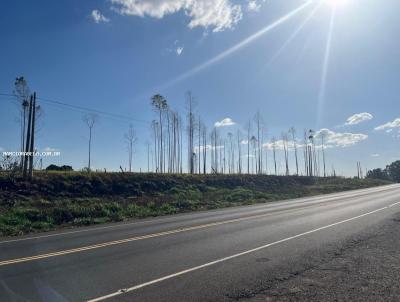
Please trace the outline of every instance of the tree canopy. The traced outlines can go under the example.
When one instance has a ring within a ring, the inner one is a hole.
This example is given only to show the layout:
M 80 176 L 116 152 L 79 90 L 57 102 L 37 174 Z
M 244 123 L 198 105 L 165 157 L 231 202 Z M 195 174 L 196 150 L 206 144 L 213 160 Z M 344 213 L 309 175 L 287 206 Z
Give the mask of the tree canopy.
M 400 160 L 398 160 L 385 167 L 387 168 L 383 169 L 379 168 L 371 170 L 367 172 L 367 178 L 388 180 L 396 182 L 400 182 Z

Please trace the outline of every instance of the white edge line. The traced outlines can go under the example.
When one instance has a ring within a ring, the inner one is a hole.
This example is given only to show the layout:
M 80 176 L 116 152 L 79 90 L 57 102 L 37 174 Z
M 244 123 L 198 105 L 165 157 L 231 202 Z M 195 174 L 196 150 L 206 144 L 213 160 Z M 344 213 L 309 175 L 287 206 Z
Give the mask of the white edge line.
M 229 260 L 261 250 L 282 243 L 301 237 L 323 230 L 361 218 L 384 210 L 392 207 L 396 205 L 400 204 L 400 202 L 398 202 L 375 210 L 370 212 L 366 213 L 347 219 L 318 228 L 286 238 L 264 245 L 242 252 L 210 262 L 194 267 L 172 274 L 147 282 L 128 288 L 122 289 L 110 294 L 89 300 L 87 302 L 94 302 L 103 301 L 110 298 L 117 296 L 157 283 L 191 272 L 207 267 Z
M 36 236 L 30 237 L 13 239 L 0 241 L 0 245 L 3 244 L 24 241 L 40 239 L 45 238 L 63 236 L 73 234 L 109 229 L 117 228 L 127 226 L 136 225 L 160 221 L 161 222 L 174 218 L 172 215 L 168 217 L 158 217 L 155 219 L 150 219 L 141 221 L 137 221 L 112 225 L 95 227 L 87 229 L 83 229 L 74 231 L 68 231 L 60 233 L 43 235 Z M 337 199 L 347 197 L 351 197 L 359 195 L 359 193 L 363 193 L 367 194 L 368 192 L 373 191 L 370 193 L 377 193 L 391 189 L 392 187 L 396 187 L 396 184 L 392 184 L 390 185 L 386 185 L 363 189 L 359 189 L 333 193 L 329 194 L 323 194 L 319 195 L 286 200 L 278 201 L 276 202 L 292 202 L 297 200 L 307 202 L 311 202 L 318 201 L 325 198 L 328 202 Z M 191 213 L 182 213 L 183 215 L 187 214 L 188 215 L 199 213 L 202 212 L 193 212 Z M 234 207 L 230 208 L 233 209 Z

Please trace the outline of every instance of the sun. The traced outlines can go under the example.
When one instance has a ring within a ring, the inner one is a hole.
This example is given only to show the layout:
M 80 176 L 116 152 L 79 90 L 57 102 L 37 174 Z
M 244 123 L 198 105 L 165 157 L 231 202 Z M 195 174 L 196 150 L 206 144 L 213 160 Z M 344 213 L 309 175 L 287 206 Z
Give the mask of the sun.
M 350 0 L 324 0 L 322 1 L 329 5 L 333 7 L 344 6 L 348 4 Z

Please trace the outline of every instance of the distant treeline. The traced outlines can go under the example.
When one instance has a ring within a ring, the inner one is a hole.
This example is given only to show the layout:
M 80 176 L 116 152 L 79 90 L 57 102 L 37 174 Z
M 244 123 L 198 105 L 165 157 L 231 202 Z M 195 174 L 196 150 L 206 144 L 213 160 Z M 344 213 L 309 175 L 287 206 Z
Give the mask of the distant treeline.
M 46 171 L 73 171 L 73 170 L 72 166 L 65 165 L 61 166 L 57 166 L 57 165 L 52 164 L 50 165 L 46 168 Z
M 367 172 L 367 178 L 374 179 L 388 180 L 391 181 L 396 182 L 400 182 L 400 160 L 394 162 L 389 165 L 388 165 L 383 169 L 379 168 L 371 170 Z

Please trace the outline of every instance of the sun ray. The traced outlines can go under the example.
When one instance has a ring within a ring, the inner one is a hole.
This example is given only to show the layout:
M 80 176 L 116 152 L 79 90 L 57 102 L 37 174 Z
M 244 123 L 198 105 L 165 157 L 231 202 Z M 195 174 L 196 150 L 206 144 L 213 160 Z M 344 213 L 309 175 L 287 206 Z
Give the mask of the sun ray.
M 198 73 L 199 72 L 231 55 L 259 38 L 287 21 L 296 15 L 301 11 L 314 2 L 310 0 L 303 4 L 279 19 L 255 33 L 228 49 L 222 52 L 214 57 L 190 70 L 171 80 L 159 88 L 163 89 L 169 87 Z
M 348 4 L 349 2 L 349 0 L 323 0 L 324 3 L 331 6 L 331 7 L 335 8 L 339 6 L 344 6 Z
M 318 4 L 304 20 L 300 25 L 278 50 L 270 59 L 267 63 L 264 68 L 268 68 L 282 53 L 286 48 L 295 38 L 302 30 L 312 18 L 320 7 L 321 7 L 322 3 L 323 2 L 319 2 Z
M 324 58 L 322 71 L 320 88 L 319 93 L 318 100 L 317 127 L 321 127 L 321 121 L 323 117 L 325 101 L 326 97 L 326 90 L 328 73 L 330 57 L 331 56 L 332 40 L 334 26 L 336 11 L 335 6 L 332 10 L 331 15 L 327 40 L 326 45 Z

